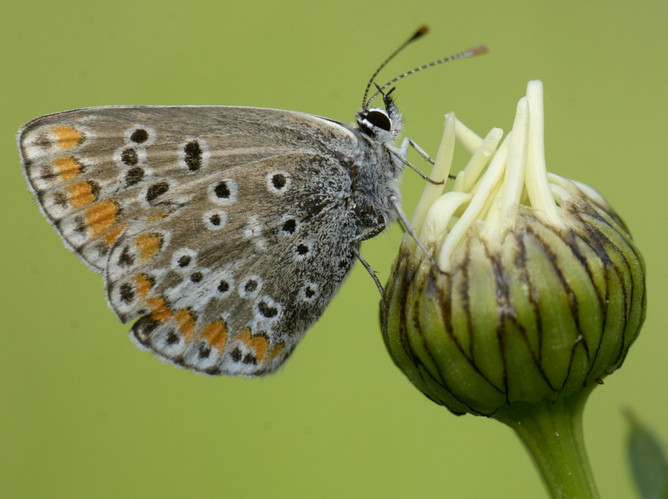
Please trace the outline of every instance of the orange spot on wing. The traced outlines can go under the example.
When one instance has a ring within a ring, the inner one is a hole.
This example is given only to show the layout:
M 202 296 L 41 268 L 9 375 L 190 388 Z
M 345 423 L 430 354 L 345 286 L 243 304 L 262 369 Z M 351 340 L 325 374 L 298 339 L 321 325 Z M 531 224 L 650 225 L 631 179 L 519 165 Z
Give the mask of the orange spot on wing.
M 142 264 L 154 257 L 160 249 L 162 245 L 162 238 L 159 234 L 149 233 L 142 233 L 137 238 L 134 243 L 138 250 L 140 255 L 140 260 Z
M 224 350 L 228 336 L 226 327 L 224 323 L 220 321 L 218 321 L 204 327 L 200 333 L 208 342 L 213 347 L 220 351 Z
M 82 166 L 75 157 L 70 156 L 53 159 L 53 163 L 59 176 L 59 181 L 70 181 L 76 178 L 82 172 Z
M 252 337 L 250 330 L 247 326 L 241 332 L 238 337 L 244 344 L 255 351 L 255 356 L 258 362 L 263 362 L 266 357 L 269 348 L 269 344 L 267 339 L 263 336 Z
M 148 217 L 147 220 L 148 223 L 152 223 L 157 221 L 167 216 L 167 213 L 162 212 L 158 212 Z
M 276 344 L 272 350 L 271 354 L 269 356 L 268 361 L 273 359 L 279 356 L 284 349 L 284 344 L 282 343 L 278 343 L 280 344 Z
M 145 299 L 148 293 L 154 284 L 153 280 L 147 276 L 143 274 L 139 274 L 136 278 L 136 288 L 137 294 L 141 300 Z
M 86 181 L 81 181 L 67 186 L 66 189 L 69 195 L 69 204 L 74 208 L 82 208 L 91 204 L 96 201 L 97 197 L 92 184 Z
M 106 243 L 110 246 L 113 245 L 122 232 L 126 228 L 126 224 L 122 224 L 106 233 L 103 238 L 105 243 Z
M 91 235 L 96 236 L 106 232 L 112 225 L 115 222 L 118 211 L 118 206 L 114 201 L 106 200 L 90 207 L 86 212 L 85 216 Z
M 172 311 L 168 308 L 164 299 L 159 297 L 154 297 L 147 300 L 147 304 L 151 312 L 151 317 L 158 322 L 162 322 L 170 317 Z
M 81 143 L 83 139 L 83 135 L 73 127 L 65 125 L 60 125 L 52 128 L 51 131 L 56 138 L 58 148 L 64 150 L 69 150 Z
M 183 333 L 186 343 L 190 341 L 193 335 L 195 327 L 195 319 L 188 309 L 182 309 L 175 312 L 174 317 L 178 325 L 178 329 Z

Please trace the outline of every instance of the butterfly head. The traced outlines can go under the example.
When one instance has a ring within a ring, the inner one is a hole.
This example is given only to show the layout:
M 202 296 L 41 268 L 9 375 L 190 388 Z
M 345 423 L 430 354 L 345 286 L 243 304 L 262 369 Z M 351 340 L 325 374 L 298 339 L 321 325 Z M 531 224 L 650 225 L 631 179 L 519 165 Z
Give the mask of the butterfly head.
M 384 108 L 372 107 L 365 106 L 356 114 L 356 121 L 360 130 L 363 134 L 376 141 L 385 143 L 394 141 L 399 136 L 402 126 L 402 116 L 391 96 L 393 89 L 383 95 Z

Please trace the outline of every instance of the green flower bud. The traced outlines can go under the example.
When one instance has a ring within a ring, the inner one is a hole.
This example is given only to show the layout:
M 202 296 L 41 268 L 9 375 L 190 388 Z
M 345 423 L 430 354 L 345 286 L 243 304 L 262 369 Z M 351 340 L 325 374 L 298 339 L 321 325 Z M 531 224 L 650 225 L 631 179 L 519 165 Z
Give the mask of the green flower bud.
M 513 405 L 558 400 L 590 386 L 620 367 L 644 320 L 646 303 L 644 262 L 624 223 L 600 195 L 588 186 L 547 172 L 544 158 L 542 84 L 538 80 L 528 84 L 527 95 L 519 101 L 513 129 L 499 146 L 503 132 L 495 128 L 482 140 L 451 115 L 446 116 L 445 133 L 431 178 L 447 178 L 457 139 L 473 155 L 465 169 L 457 175 L 453 189 L 442 195 L 442 186 L 428 184 L 411 223 L 414 231 L 431 255 L 426 255 L 409 235 L 404 238 L 384 295 L 381 312 L 383 338 L 395 363 L 426 396 L 455 413 L 490 415 Z

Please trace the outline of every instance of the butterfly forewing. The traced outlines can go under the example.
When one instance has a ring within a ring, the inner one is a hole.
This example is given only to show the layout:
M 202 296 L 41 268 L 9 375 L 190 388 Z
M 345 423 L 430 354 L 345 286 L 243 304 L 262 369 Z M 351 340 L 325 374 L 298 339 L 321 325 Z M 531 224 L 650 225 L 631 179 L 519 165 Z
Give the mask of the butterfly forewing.
M 331 121 L 299 113 L 266 109 L 222 107 L 108 107 L 66 112 L 42 117 L 24 126 L 19 137 L 26 175 L 45 214 L 71 248 L 92 267 L 104 272 L 110 304 L 124 322 L 140 317 L 132 329 L 137 342 L 167 359 L 198 371 L 252 376 L 272 371 L 286 359 L 309 326 L 317 319 L 353 264 L 359 228 L 350 208 L 352 159 L 343 152 L 355 150 L 357 141 L 351 130 Z

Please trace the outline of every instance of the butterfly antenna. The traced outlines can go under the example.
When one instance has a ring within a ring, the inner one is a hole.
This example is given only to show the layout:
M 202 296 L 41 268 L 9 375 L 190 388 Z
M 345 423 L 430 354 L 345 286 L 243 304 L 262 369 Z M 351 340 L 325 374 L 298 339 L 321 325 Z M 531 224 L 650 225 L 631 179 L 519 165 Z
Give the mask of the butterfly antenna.
M 382 62 L 372 75 L 366 86 L 362 102 L 362 108 L 365 108 L 370 101 L 373 100 L 373 97 L 367 101 L 367 97 L 370 89 L 376 77 L 383 68 L 398 54 L 407 46 L 424 35 L 428 32 L 428 26 L 423 25 L 408 39 L 404 42 Z M 373 96 L 378 96 L 378 91 L 375 95 Z
M 467 58 L 486 53 L 488 50 L 485 45 L 480 45 L 464 51 L 431 62 L 414 68 L 399 75 L 378 88 L 378 91 L 372 95 L 366 103 L 367 105 L 371 102 L 386 89 L 398 81 L 408 76 L 434 66 L 457 59 Z

